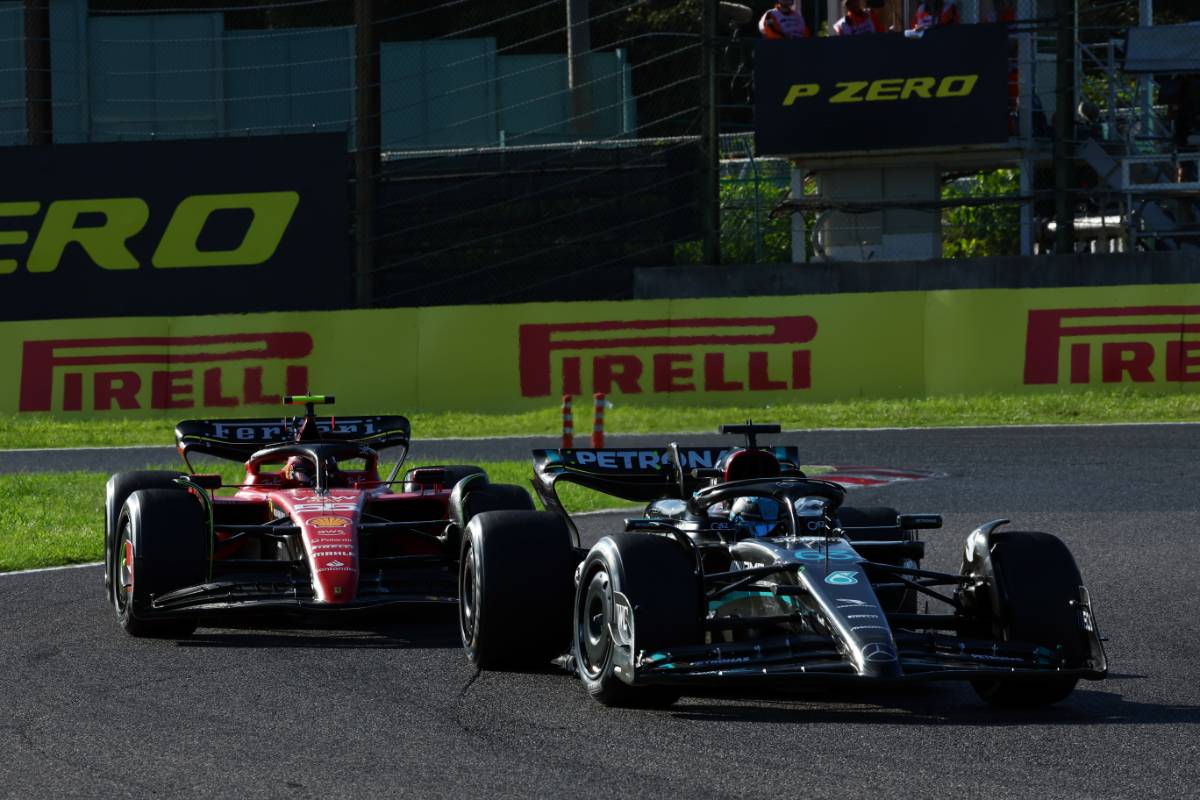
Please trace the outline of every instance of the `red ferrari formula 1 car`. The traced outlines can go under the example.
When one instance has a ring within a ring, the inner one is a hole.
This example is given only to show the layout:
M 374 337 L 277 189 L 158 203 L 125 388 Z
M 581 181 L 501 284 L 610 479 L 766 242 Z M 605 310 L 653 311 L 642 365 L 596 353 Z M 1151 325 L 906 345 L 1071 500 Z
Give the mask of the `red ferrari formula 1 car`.
M 288 420 L 245 419 L 180 422 L 176 429 L 177 444 L 189 473 L 158 471 L 123 472 L 113 475 L 107 483 L 105 585 L 122 629 L 134 636 L 186 636 L 196 629 L 200 616 L 241 611 L 330 611 L 409 603 L 456 603 L 457 566 L 462 531 L 471 517 L 485 510 L 533 510 L 531 498 L 522 487 L 491 484 L 480 467 L 454 465 L 412 469 L 397 479 L 410 443 L 410 424 L 403 416 L 317 418 L 314 403 L 333 403 L 333 396 L 285 397 L 285 402 L 306 404 L 306 415 Z M 188 457 L 196 453 L 245 462 L 245 477 L 238 485 L 225 485 L 219 474 L 198 474 Z M 386 480 L 379 473 L 379 451 L 399 451 L 395 466 Z

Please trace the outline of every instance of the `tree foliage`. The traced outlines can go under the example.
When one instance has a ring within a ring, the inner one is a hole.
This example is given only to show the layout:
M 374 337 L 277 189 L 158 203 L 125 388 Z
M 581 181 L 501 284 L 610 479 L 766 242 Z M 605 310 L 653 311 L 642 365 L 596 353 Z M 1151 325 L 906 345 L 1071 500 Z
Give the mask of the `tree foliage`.
M 1015 204 L 995 204 L 978 206 L 959 206 L 946 209 L 943 213 L 943 258 L 953 258 L 1016 255 L 1020 252 L 1020 220 L 1019 207 Z M 1019 189 L 1019 173 L 1012 169 L 1001 169 L 948 182 L 943 186 L 942 199 L 993 197 L 1018 194 Z

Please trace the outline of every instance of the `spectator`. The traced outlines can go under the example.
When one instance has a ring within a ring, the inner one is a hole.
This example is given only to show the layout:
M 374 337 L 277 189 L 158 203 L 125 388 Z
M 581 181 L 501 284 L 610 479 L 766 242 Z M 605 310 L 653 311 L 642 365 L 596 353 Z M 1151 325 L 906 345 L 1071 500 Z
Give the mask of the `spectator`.
M 913 20 L 912 31 L 924 31 L 936 26 L 958 24 L 960 20 L 957 0 L 926 0 L 919 4 Z
M 782 39 L 809 38 L 813 35 L 812 30 L 808 27 L 801 11 L 796 6 L 798 0 L 779 0 L 772 9 L 768 10 L 761 18 L 758 26 L 760 33 L 765 39 L 778 40 Z
M 873 12 L 864 9 L 862 0 L 843 0 L 844 15 L 832 26 L 836 36 L 844 36 L 883 32 L 884 28 L 883 24 Z
M 951 25 L 960 23 L 960 14 L 956 0 L 943 0 L 941 13 L 938 21 L 938 25 Z

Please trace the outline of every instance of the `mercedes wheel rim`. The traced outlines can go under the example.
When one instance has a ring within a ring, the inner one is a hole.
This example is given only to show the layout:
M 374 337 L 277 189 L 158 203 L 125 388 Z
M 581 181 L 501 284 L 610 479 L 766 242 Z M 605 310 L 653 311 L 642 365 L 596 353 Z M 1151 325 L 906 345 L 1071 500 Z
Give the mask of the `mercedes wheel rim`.
M 588 582 L 577 612 L 577 637 L 582 669 L 592 678 L 598 677 L 603 673 L 611 648 L 611 640 L 608 629 L 610 610 L 612 606 L 611 581 L 607 571 L 601 568 L 595 571 Z

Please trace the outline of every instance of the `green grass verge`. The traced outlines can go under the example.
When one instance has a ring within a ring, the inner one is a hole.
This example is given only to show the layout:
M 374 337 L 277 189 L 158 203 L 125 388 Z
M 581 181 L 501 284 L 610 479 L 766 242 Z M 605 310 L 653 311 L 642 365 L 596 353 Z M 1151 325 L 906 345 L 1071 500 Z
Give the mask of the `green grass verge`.
M 1130 392 L 1045 394 L 858 401 L 707 408 L 617 406 L 606 413 L 609 433 L 638 433 L 714 431 L 718 424 L 748 419 L 782 424 L 785 428 L 936 427 L 982 425 L 1062 424 L 1109 422 L 1171 422 L 1200 420 L 1200 394 L 1148 395 Z M 0 415 L 0 449 L 22 448 L 173 444 L 173 429 L 177 418 L 61 421 L 38 415 Z M 559 409 L 550 401 L 545 409 L 518 414 L 410 413 L 415 439 L 517 435 L 557 435 L 561 425 Z M 580 431 L 589 427 L 583 423 L 589 412 L 584 407 L 578 411 Z
M 109 474 L 94 472 L 69 472 L 65 473 L 21 473 L 0 475 L 0 572 L 98 561 L 103 559 L 103 538 L 104 488 Z M 565 506 L 574 512 L 627 506 L 619 500 L 568 484 L 560 493 Z M 492 481 L 528 486 L 532 467 L 529 461 L 481 462 Z M 226 482 L 237 482 L 243 473 L 240 465 L 231 464 L 221 470 Z M 153 468 L 176 469 L 178 465 L 172 464 Z

